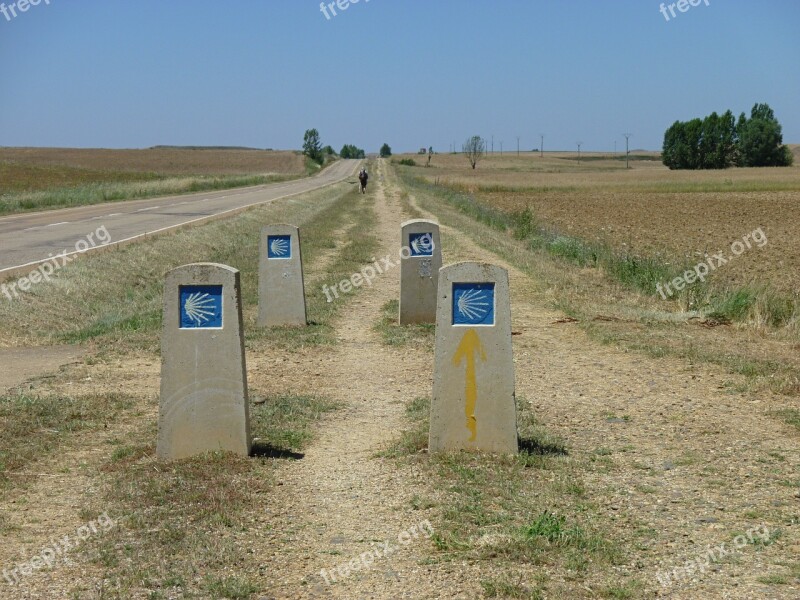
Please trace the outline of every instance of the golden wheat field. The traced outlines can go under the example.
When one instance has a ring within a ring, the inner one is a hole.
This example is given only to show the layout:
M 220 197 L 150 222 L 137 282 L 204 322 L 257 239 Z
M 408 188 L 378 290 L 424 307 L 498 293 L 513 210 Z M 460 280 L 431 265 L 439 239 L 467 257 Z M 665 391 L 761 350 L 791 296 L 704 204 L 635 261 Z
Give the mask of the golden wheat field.
M 495 155 L 484 158 L 473 172 L 463 155 L 434 155 L 430 168 L 416 167 L 412 171 L 430 181 L 472 193 L 479 199 L 509 212 L 530 207 L 540 226 L 582 240 L 607 243 L 617 250 L 647 257 L 659 254 L 682 264 L 693 265 L 707 259 L 705 255 L 722 253 L 728 261 L 713 273 L 717 282 L 735 284 L 768 284 L 779 291 L 795 293 L 800 287 L 800 161 L 790 168 L 747 168 L 710 171 L 671 171 L 662 165 L 655 153 L 638 153 L 626 171 L 623 157 L 591 154 L 578 161 L 575 153 L 544 154 L 533 153 Z M 425 165 L 425 157 L 413 157 L 419 165 Z M 742 241 L 744 249 L 735 242 Z

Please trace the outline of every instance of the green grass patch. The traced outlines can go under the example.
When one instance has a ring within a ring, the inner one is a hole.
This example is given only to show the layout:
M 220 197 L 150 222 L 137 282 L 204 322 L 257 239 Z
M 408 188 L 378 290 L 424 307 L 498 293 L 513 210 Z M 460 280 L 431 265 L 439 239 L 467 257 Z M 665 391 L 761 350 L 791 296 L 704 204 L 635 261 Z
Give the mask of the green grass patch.
M 617 600 L 629 600 L 640 596 L 644 587 L 641 581 L 637 580 L 631 580 L 621 584 L 613 585 L 604 587 L 601 591 L 601 597 Z
M 435 324 L 420 324 L 402 325 L 398 324 L 399 306 L 399 301 L 395 299 L 389 301 L 383 305 L 380 320 L 373 328 L 380 333 L 384 344 L 391 346 L 404 346 L 412 343 L 419 349 L 420 347 L 432 351 L 435 337 Z
M 407 404 L 405 411 L 409 427 L 403 429 L 399 438 L 385 451 L 380 454 L 386 457 L 401 457 L 416 454 L 427 449 L 428 445 L 430 407 L 430 397 L 418 397 Z
M 531 600 L 544 600 L 546 596 L 543 590 L 537 587 L 532 588 L 525 584 L 520 580 L 515 581 L 504 578 L 493 578 L 483 580 L 480 582 L 485 598 L 493 598 Z
M 513 573 L 532 564 L 550 568 L 563 567 L 576 570 L 575 580 L 587 583 L 596 578 L 601 579 L 610 565 L 619 564 L 625 556 L 620 546 L 599 524 L 595 508 L 587 501 L 578 460 L 571 457 L 563 441 L 549 433 L 535 418 L 524 399 L 519 399 L 518 422 L 521 452 L 516 455 L 492 455 L 474 452 L 426 454 L 430 405 L 430 398 L 416 398 L 407 405 L 408 426 L 383 456 L 409 462 L 435 482 L 436 501 L 424 503 L 418 494 L 416 500 L 419 507 L 433 512 L 435 554 L 431 560 L 460 562 L 464 560 L 489 562 L 499 571 L 497 576 L 483 581 L 482 586 L 487 597 L 535 598 L 546 589 L 515 580 Z M 558 583 L 548 594 L 565 593 Z
M 335 410 L 340 406 L 336 402 L 317 396 L 276 395 L 267 397 L 251 408 L 251 422 L 254 435 L 263 451 L 269 452 L 270 449 L 277 451 L 298 451 L 304 448 L 313 437 L 310 424 L 321 419 L 324 414 Z
M 0 396 L 0 489 L 10 484 L 18 484 L 13 474 L 39 458 L 53 453 L 60 448 L 70 436 L 83 431 L 102 429 L 122 411 L 134 405 L 132 396 L 120 393 L 67 396 L 58 394 L 46 395 L 20 394 Z
M 775 293 L 764 286 L 758 288 L 748 287 L 718 292 L 710 301 L 711 305 L 708 317 L 723 322 L 731 322 L 751 320 L 773 327 L 780 327 L 788 324 L 796 319 L 798 311 L 798 303 L 796 298 L 790 298 Z
M 668 193 L 672 194 L 711 193 L 742 193 L 765 192 L 800 191 L 800 184 L 796 181 L 771 181 L 743 180 L 735 181 L 730 178 L 722 181 L 680 182 L 654 182 L 636 185 L 636 190 L 641 193 Z
M 796 409 L 786 409 L 774 413 L 788 425 L 792 426 L 800 430 L 800 410 Z

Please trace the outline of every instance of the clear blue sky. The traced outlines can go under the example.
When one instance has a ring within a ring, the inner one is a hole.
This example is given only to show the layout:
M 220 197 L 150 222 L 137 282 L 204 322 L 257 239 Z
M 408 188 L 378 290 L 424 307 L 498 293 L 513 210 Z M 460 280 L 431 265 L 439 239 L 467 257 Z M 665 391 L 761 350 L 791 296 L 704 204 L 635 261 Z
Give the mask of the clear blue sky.
M 653 0 L 362 0 L 327 20 L 316 0 L 48 0 L 8 20 L 0 13 L 0 146 L 145 147 L 160 144 L 300 148 L 304 129 L 317 127 L 325 144 L 353 143 L 373 153 L 385 140 L 398 152 L 430 145 L 442 152 L 471 135 L 494 136 L 496 148 L 515 149 L 518 134 L 523 148 L 539 147 L 539 133 L 545 133 L 545 149 L 574 149 L 578 140 L 586 151 L 624 148 L 623 132 L 632 132 L 632 148 L 660 149 L 664 130 L 673 122 L 731 108 L 737 115 L 757 102 L 769 102 L 783 125 L 785 142 L 800 143 L 800 2 L 796 0 L 709 0 L 667 21 Z

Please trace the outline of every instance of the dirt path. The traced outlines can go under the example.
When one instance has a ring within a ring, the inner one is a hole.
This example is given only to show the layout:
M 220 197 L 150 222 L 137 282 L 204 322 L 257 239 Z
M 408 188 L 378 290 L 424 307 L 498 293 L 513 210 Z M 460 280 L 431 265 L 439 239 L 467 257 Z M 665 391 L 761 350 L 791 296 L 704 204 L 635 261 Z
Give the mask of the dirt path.
M 780 586 L 759 583 L 759 577 L 780 573 L 800 559 L 800 442 L 795 431 L 769 415 L 774 399 L 732 392 L 729 373 L 672 359 L 653 359 L 594 343 L 577 326 L 559 321 L 564 315 L 544 307 L 534 281 L 456 229 L 443 227 L 443 236 L 453 247 L 444 260 L 484 260 L 507 267 L 511 278 L 514 339 L 518 401 L 529 403 L 547 429 L 565 439 L 571 453 L 592 465 L 583 475 L 588 501 L 599 506 L 605 522 L 637 551 L 609 577 L 635 576 L 646 584 L 645 597 L 688 599 L 797 599 L 800 588 L 792 579 Z M 386 302 L 399 296 L 399 267 L 359 292 L 335 321 L 338 344 L 285 353 L 274 351 L 248 357 L 251 386 L 265 393 L 315 393 L 338 400 L 345 408 L 325 418 L 304 458 L 276 465 L 276 486 L 265 504 L 253 509 L 266 512 L 267 527 L 246 542 L 266 568 L 267 589 L 260 596 L 277 599 L 318 598 L 374 599 L 479 598 L 481 571 L 492 565 L 459 561 L 428 564 L 428 511 L 414 509 L 414 499 L 439 485 L 397 461 L 378 458 L 377 453 L 398 438 L 404 426 L 404 406 L 411 398 L 431 395 L 431 353 L 385 347 L 373 329 Z M 134 356 L 112 364 L 73 368 L 68 385 L 75 394 L 120 386 L 120 369 L 140 388 L 136 415 L 103 431 L 78 434 L 65 452 L 43 459 L 21 473 L 27 484 L 2 498 L 0 517 L 10 515 L 0 548 L 0 567 L 34 556 L 59 536 L 76 532 L 85 500 L 101 483 L 95 468 L 107 458 L 111 439 L 155 421 L 159 364 L 152 357 Z M 731 550 L 733 537 L 754 528 L 769 532 L 770 546 L 749 544 L 716 563 L 693 584 L 659 585 L 655 574 L 679 566 L 726 542 Z M 396 252 L 403 213 L 397 189 L 381 166 L 375 176 L 378 237 L 383 246 L 376 258 Z M 14 591 L 14 598 L 63 598 L 76 580 L 92 581 L 93 567 L 82 563 L 36 574 Z M 394 551 L 347 575 L 341 568 L 366 552 L 384 552 L 386 541 Z M 529 566 L 522 575 L 533 581 L 537 567 Z
M 388 300 L 399 297 L 399 267 L 363 290 L 337 322 L 338 342 L 310 373 L 322 385 L 316 391 L 344 403 L 344 408 L 326 421 L 304 459 L 283 465 L 276 474 L 280 484 L 269 507 L 274 528 L 263 545 L 271 575 L 269 598 L 468 598 L 474 586 L 448 572 L 446 567 L 420 564 L 425 557 L 428 534 L 425 512 L 412 509 L 412 497 L 420 485 L 419 475 L 398 469 L 395 463 L 375 456 L 401 434 L 405 403 L 416 396 L 429 395 L 432 386 L 429 357 L 384 347 L 372 327 L 379 320 L 381 308 Z M 379 257 L 396 253 L 402 214 L 395 190 L 387 190 L 384 177 L 373 177 L 377 190 L 378 238 L 384 241 Z M 362 569 L 344 577 L 336 568 L 372 550 L 384 551 L 386 541 L 396 550 L 387 557 L 376 558 L 370 570 Z M 398 537 L 417 526 L 417 538 Z M 330 586 L 320 573 L 324 568 Z
M 528 401 L 547 428 L 565 439 L 572 452 L 604 459 L 584 476 L 593 501 L 599 502 L 609 523 L 618 524 L 621 536 L 641 546 L 632 563 L 621 570 L 640 578 L 653 596 L 669 598 L 792 599 L 800 598 L 800 585 L 791 582 L 782 586 L 760 584 L 758 577 L 787 571 L 787 566 L 800 560 L 800 442 L 795 430 L 767 414 L 774 399 L 733 393 L 730 388 L 731 375 L 713 366 L 688 364 L 680 359 L 652 359 L 593 342 L 577 326 L 558 322 L 565 316 L 531 301 L 537 294 L 530 278 L 458 231 L 444 226 L 441 233 L 457 242 L 459 260 L 480 260 L 502 265 L 510 271 L 513 329 L 522 333 L 514 338 L 517 401 Z M 755 528 L 760 535 L 769 530 L 769 546 L 749 543 L 715 563 L 695 583 L 661 585 L 656 576 L 699 558 L 708 550 L 726 542 L 726 550 L 734 550 L 733 538 Z M 636 539 L 635 531 L 649 531 L 649 535 Z
M 0 394 L 18 386 L 35 377 L 40 377 L 57 370 L 61 367 L 79 360 L 86 354 L 86 349 L 76 346 L 50 346 L 52 347 L 29 348 L 8 348 L 0 349 Z

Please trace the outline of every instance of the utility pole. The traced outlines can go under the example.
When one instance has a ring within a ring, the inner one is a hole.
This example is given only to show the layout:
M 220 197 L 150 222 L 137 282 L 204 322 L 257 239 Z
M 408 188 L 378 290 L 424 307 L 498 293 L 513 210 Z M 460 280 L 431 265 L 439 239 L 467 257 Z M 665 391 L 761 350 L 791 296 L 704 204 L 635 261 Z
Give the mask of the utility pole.
M 618 141 L 614 140 L 614 158 L 616 157 L 617 149 L 617 142 Z
M 540 134 L 541 141 L 540 148 L 540 158 L 543 158 L 543 144 L 544 134 Z
M 492 133 L 491 140 L 491 152 L 493 155 L 494 151 L 494 137 Z
M 520 136 L 516 136 L 517 144 L 517 156 L 519 156 L 520 150 Z
M 626 169 L 630 168 L 629 167 L 629 138 L 633 135 L 629 133 L 624 133 L 626 134 L 623 134 L 626 139 Z
M 577 142 L 578 154 L 578 162 L 580 162 L 581 158 L 580 149 L 581 151 L 582 142 Z
M 499 142 L 500 146 L 500 153 L 502 157 L 503 151 L 503 141 L 501 141 Z

